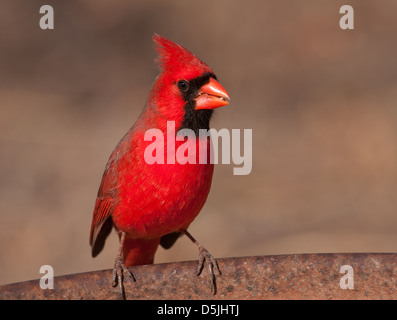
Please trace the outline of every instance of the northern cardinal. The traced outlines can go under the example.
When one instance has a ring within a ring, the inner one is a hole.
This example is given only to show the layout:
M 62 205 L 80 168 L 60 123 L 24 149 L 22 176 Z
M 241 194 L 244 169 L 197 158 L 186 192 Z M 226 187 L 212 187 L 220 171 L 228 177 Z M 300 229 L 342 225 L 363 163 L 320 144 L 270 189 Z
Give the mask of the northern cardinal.
M 97 256 L 103 248 L 107 237 L 114 226 L 119 236 L 119 249 L 114 265 L 112 283 L 114 287 L 118 285 L 124 298 L 123 273 L 135 280 L 127 267 L 153 263 L 155 253 L 160 243 L 165 248 L 171 247 L 182 233 L 199 247 L 199 264 L 197 275 L 201 273 L 205 261 L 211 273 L 212 292 L 216 292 L 214 269 L 221 274 L 216 261 L 208 251 L 197 242 L 187 230 L 189 226 L 201 210 L 207 198 L 210 189 L 214 167 L 209 158 L 211 149 L 210 136 L 199 137 L 199 129 L 209 129 L 209 124 L 214 108 L 229 104 L 229 95 L 217 80 L 213 70 L 186 49 L 154 33 L 153 39 L 159 56 L 160 73 L 151 89 L 145 108 L 134 125 L 119 142 L 108 160 L 97 195 L 90 234 L 90 242 L 93 257 Z M 182 164 L 177 161 L 163 164 L 159 163 L 148 164 L 145 160 L 145 150 L 152 141 L 145 141 L 145 132 L 150 129 L 157 129 L 164 133 L 164 158 L 167 159 L 167 141 L 173 140 L 176 148 L 186 141 L 177 138 L 177 133 L 167 137 L 167 125 L 168 121 L 174 121 L 176 133 L 181 129 L 190 129 L 197 135 L 193 146 L 197 148 L 197 159 L 200 150 L 206 152 L 208 161 Z

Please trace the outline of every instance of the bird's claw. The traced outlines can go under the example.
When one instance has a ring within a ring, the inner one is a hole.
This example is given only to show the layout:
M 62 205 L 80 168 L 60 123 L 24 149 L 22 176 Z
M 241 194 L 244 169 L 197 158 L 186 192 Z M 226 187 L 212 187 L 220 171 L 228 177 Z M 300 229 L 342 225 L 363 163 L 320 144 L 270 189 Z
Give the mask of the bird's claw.
M 216 278 L 215 274 L 214 269 L 218 272 L 219 275 L 221 275 L 221 272 L 219 268 L 218 264 L 216 260 L 205 248 L 200 246 L 199 249 L 199 265 L 197 271 L 197 275 L 198 277 L 201 273 L 204 267 L 204 265 L 205 261 L 208 267 L 211 280 L 211 293 L 212 291 L 215 296 L 216 292 Z
M 136 281 L 133 275 L 125 265 L 121 256 L 119 255 L 118 255 L 115 260 L 112 276 L 112 286 L 115 287 L 119 284 L 119 289 L 121 296 L 122 299 L 125 300 L 125 293 L 123 281 L 125 274 L 130 280 L 132 277 L 133 281 Z

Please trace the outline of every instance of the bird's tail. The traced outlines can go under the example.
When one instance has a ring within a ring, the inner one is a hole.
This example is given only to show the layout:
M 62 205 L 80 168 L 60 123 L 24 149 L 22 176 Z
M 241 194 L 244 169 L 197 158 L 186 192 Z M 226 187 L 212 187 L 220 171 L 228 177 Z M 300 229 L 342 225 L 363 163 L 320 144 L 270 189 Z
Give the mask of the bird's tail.
M 160 238 L 150 239 L 133 239 L 126 237 L 124 241 L 123 250 L 124 263 L 126 267 L 137 265 L 152 264 L 154 260 L 154 256 L 160 242 Z

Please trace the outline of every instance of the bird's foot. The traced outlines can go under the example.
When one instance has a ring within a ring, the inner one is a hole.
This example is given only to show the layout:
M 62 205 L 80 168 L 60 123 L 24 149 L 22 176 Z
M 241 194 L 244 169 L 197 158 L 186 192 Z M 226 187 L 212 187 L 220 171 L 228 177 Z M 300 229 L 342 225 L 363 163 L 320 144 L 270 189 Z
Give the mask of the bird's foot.
M 216 260 L 205 248 L 198 244 L 199 254 L 199 265 L 197 271 L 197 276 L 199 276 L 204 268 L 204 264 L 206 263 L 208 268 L 211 279 L 211 293 L 212 291 L 215 296 L 216 292 L 216 278 L 214 270 L 215 269 L 220 276 L 221 272 L 219 268 L 218 264 Z
M 123 281 L 124 279 L 124 275 L 125 275 L 130 279 L 132 278 L 134 282 L 136 281 L 133 275 L 125 265 L 122 257 L 119 253 L 116 257 L 113 270 L 112 277 L 112 286 L 115 287 L 119 284 L 119 289 L 122 301 L 123 300 L 125 300 L 125 293 Z

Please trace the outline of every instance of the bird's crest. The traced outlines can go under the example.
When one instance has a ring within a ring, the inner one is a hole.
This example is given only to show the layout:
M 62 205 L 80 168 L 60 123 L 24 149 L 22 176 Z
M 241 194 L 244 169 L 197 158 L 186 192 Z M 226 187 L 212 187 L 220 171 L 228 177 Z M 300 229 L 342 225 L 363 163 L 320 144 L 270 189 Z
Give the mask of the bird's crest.
M 161 70 L 169 72 L 176 72 L 182 70 L 189 71 L 189 69 L 192 71 L 196 71 L 200 73 L 207 72 L 212 73 L 212 70 L 208 66 L 189 51 L 183 47 L 157 34 L 153 34 L 153 38 L 158 54 L 158 62 Z

